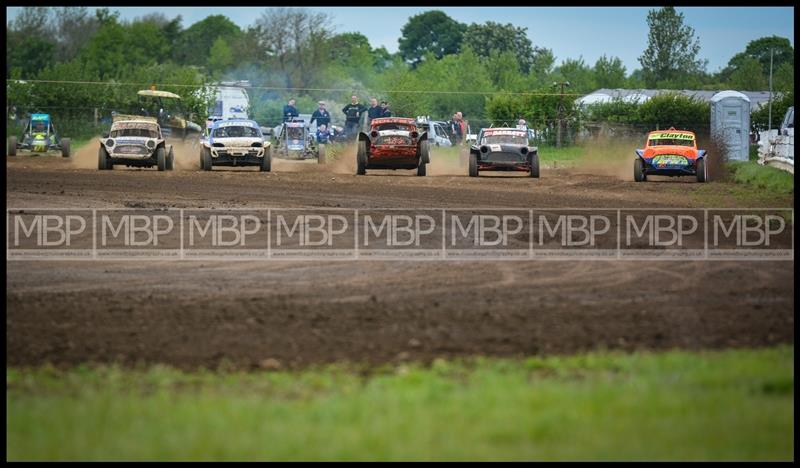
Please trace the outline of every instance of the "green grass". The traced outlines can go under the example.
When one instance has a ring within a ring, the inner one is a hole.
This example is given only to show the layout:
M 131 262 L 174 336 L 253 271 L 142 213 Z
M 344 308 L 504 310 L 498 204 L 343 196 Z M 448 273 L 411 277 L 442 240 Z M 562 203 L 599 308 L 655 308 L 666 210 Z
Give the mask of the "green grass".
M 7 369 L 7 459 L 12 460 L 601 460 L 793 460 L 793 346 L 768 349 L 715 352 L 603 353 L 519 360 L 478 358 L 459 362 L 435 361 L 432 366 L 404 365 L 375 370 L 369 374 L 339 366 L 294 372 L 184 372 L 159 366 L 136 370 L 105 367 L 57 371 L 51 368 Z
M 752 161 L 738 161 L 726 163 L 731 173 L 731 177 L 734 182 L 773 193 L 780 194 L 793 194 L 794 186 L 793 174 L 781 170 L 773 167 L 760 165 Z

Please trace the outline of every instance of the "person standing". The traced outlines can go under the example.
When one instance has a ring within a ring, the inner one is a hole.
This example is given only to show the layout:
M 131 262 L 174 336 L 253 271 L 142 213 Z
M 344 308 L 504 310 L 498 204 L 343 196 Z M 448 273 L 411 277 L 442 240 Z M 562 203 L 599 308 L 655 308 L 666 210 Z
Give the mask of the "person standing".
M 461 144 L 463 136 L 463 132 L 462 127 L 459 121 L 458 113 L 454 113 L 450 122 L 450 130 L 454 140 L 453 143 L 456 144 Z
M 351 96 L 351 97 L 351 103 L 345 106 L 342 110 L 346 117 L 345 124 L 345 133 L 348 135 L 356 135 L 361 116 L 367 109 L 364 105 L 359 103 L 356 95 Z
M 369 122 L 376 118 L 380 118 L 382 116 L 383 110 L 378 104 L 378 100 L 375 98 L 371 98 L 370 102 L 371 104 L 370 108 L 367 110 L 368 118 Z
M 381 117 L 390 117 L 393 115 L 392 114 L 387 101 L 382 101 L 381 104 L 382 114 L 381 112 Z
M 329 113 L 325 107 L 326 105 L 324 101 L 318 101 L 319 108 L 312 114 L 309 124 L 310 126 L 316 119 L 318 127 L 322 125 L 327 127 L 330 125 L 331 117 Z
M 283 122 L 287 122 L 292 120 L 294 118 L 299 116 L 299 113 L 295 105 L 296 102 L 295 99 L 290 99 L 287 104 L 283 108 Z

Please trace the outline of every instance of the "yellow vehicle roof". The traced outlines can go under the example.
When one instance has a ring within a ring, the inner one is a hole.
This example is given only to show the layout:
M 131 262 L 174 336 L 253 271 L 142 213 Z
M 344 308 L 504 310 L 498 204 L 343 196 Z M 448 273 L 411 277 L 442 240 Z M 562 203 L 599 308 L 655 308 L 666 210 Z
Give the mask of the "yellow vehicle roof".
M 180 99 L 182 98 L 178 95 L 170 92 L 157 90 L 140 90 L 137 94 L 141 96 L 158 97 L 172 98 L 176 99 Z

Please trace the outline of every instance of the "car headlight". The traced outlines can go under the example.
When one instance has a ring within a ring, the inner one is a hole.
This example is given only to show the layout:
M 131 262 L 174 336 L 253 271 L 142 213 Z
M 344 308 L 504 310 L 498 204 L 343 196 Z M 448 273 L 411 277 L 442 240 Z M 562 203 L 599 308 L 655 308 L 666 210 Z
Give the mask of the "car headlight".
M 106 146 L 111 147 L 113 147 L 115 143 L 113 139 L 110 138 L 106 140 Z
M 148 140 L 146 144 L 147 147 L 152 150 L 155 146 L 155 141 L 153 140 Z

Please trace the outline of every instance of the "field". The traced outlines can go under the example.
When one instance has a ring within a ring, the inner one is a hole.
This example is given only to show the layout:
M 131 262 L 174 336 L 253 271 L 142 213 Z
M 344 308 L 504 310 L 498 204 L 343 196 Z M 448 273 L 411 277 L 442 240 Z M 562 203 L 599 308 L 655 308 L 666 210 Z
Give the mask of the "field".
M 792 459 L 793 393 L 794 262 L 693 261 L 413 262 L 97 261 L 7 261 L 7 449 L 13 459 Z M 248 168 L 199 172 L 196 155 L 179 150 L 174 172 L 119 168 L 96 171 L 96 142 L 77 150 L 74 158 L 17 156 L 7 158 L 7 208 L 356 208 L 360 209 L 497 207 L 646 208 L 793 207 L 793 190 L 774 190 L 727 176 L 705 185 L 686 179 L 655 178 L 641 185 L 631 181 L 632 147 L 621 142 L 559 151 L 542 148 L 542 178 L 494 175 L 468 179 L 455 150 L 435 151 L 428 177 L 414 177 L 410 171 L 374 171 L 356 178 L 351 149 L 339 151 L 328 166 L 278 161 L 270 174 Z

